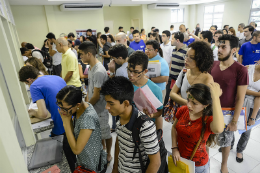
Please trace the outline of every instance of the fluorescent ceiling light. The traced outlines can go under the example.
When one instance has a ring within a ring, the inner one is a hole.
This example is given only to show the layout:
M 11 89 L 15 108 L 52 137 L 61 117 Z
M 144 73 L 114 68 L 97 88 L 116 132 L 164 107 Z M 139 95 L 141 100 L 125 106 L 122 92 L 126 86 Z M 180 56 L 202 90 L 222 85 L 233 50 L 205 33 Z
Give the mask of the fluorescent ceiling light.
M 189 0 L 185 2 L 180 2 L 180 5 L 184 5 L 197 4 L 204 3 L 208 3 L 216 1 L 220 1 L 218 0 Z
M 131 0 L 134 1 L 159 1 L 157 0 Z
M 74 2 L 81 1 L 86 1 L 84 0 L 47 0 L 50 1 L 54 1 L 52 2 L 59 1 L 74 1 L 72 2 L 76 1 Z

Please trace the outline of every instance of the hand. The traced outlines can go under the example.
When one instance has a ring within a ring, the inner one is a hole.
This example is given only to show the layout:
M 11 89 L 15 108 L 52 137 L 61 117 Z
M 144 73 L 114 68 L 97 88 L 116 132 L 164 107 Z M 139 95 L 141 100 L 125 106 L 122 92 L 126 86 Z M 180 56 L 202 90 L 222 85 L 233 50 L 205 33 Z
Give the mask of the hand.
M 147 108 L 145 108 L 143 109 L 143 113 L 144 113 L 150 117 L 151 118 L 153 118 L 153 114 L 151 114 L 149 113 Z
M 37 111 L 33 109 L 29 109 L 28 111 L 30 119 L 31 118 L 36 117 L 37 113 Z
M 63 115 L 63 114 L 59 108 L 58 107 L 58 111 L 62 119 L 63 123 L 67 123 L 71 121 L 72 120 L 71 116 L 72 118 L 72 114 L 68 113 L 65 115 Z
M 260 60 L 256 61 L 254 61 L 255 63 L 255 65 L 260 65 Z
M 99 55 L 102 56 L 101 52 Z
M 215 96 L 220 97 L 222 94 L 222 89 L 221 89 L 219 84 L 215 82 L 214 83 L 210 83 L 207 85 L 210 89 L 212 98 L 213 97 Z
M 236 131 L 237 129 L 237 123 L 231 122 L 227 125 L 226 131 Z
M 177 161 L 181 160 L 180 159 L 180 153 L 178 149 L 173 149 L 172 152 L 172 158 L 175 165 L 177 166 Z
M 248 124 L 248 126 L 254 125 L 255 123 L 255 121 L 251 119 L 249 119 Z

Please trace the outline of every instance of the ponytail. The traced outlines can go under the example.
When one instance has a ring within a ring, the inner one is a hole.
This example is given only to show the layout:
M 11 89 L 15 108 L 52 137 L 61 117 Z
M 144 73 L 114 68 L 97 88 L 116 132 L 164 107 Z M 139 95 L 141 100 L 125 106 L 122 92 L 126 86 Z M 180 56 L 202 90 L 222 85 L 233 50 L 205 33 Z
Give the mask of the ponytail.
M 160 46 L 158 51 L 160 56 L 163 57 L 163 52 Z

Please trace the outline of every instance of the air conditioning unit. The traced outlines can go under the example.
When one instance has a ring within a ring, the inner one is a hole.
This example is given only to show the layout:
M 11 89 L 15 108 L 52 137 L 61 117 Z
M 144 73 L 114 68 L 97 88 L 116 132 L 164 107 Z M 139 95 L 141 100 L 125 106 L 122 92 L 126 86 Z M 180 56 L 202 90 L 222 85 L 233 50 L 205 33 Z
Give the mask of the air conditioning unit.
M 175 8 L 179 7 L 179 4 L 175 3 L 155 3 L 153 4 L 148 4 L 147 7 L 149 9 L 166 9 Z
M 82 3 L 80 4 L 64 4 L 60 5 L 60 10 L 63 11 L 79 11 L 94 10 L 102 9 L 103 8 L 103 4 L 101 3 Z

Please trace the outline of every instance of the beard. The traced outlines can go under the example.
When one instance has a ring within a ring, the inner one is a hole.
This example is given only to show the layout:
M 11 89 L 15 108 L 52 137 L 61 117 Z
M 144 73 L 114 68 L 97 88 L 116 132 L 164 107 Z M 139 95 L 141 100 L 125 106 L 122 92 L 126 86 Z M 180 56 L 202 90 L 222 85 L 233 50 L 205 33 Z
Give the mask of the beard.
M 231 50 L 227 56 L 223 58 L 219 58 L 218 56 L 218 59 L 220 61 L 225 61 L 229 59 L 231 54 Z

